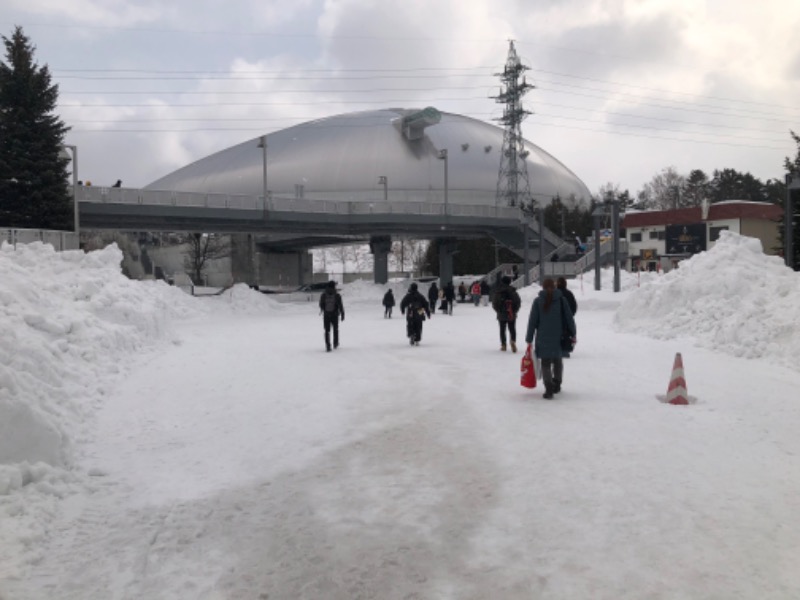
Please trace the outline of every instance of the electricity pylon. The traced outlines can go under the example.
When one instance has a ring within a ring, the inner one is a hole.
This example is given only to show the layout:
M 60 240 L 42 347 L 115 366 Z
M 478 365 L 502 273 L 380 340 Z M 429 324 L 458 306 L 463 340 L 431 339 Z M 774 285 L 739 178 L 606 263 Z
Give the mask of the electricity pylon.
M 527 92 L 535 87 L 525 81 L 524 72 L 530 69 L 527 65 L 523 65 L 517 54 L 512 39 L 503 72 L 495 74 L 501 79 L 503 85 L 498 96 L 493 97 L 497 102 L 505 105 L 502 117 L 495 119 L 503 125 L 504 133 L 497 187 L 497 206 L 520 207 L 522 211 L 531 214 L 534 208 L 525 160 L 529 153 L 525 149 L 521 129 L 522 121 L 531 113 L 522 107 L 522 98 Z

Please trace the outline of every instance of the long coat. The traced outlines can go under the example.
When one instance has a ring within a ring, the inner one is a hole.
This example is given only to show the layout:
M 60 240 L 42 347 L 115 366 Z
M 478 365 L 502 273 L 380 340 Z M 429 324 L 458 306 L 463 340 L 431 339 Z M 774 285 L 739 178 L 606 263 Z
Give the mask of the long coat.
M 561 349 L 560 341 L 564 322 L 571 336 L 575 337 L 577 333 L 575 322 L 570 309 L 560 290 L 556 289 L 553 292 L 553 301 L 547 312 L 543 311 L 546 298 L 546 291 L 542 290 L 534 301 L 530 312 L 527 331 L 525 340 L 528 344 L 532 343 L 535 335 L 536 339 L 535 346 L 536 356 L 543 359 L 551 359 L 562 358 L 565 354 Z

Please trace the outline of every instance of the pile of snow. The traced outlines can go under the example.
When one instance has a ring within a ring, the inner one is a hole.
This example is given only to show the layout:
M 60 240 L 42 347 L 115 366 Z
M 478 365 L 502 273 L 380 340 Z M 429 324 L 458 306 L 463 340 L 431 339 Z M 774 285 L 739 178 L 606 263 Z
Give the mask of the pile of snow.
M 0 495 L 45 478 L 63 476 L 61 469 L 71 464 L 71 441 L 81 437 L 106 392 L 104 382 L 145 347 L 170 338 L 170 320 L 196 314 L 203 308 L 197 300 L 162 282 L 134 282 L 121 274 L 122 253 L 115 245 L 90 253 L 79 251 L 55 252 L 52 246 L 39 243 L 14 247 L 4 242 L 0 248 L 0 432 Z
M 771 358 L 777 363 L 795 369 L 800 368 L 797 362 L 800 348 L 800 275 L 787 268 L 781 258 L 764 254 L 759 240 L 724 231 L 713 248 L 682 262 L 679 268 L 653 280 L 628 297 L 621 305 L 615 317 L 615 325 L 619 330 L 651 336 L 658 339 L 689 337 L 695 339 L 698 345 L 747 358 Z

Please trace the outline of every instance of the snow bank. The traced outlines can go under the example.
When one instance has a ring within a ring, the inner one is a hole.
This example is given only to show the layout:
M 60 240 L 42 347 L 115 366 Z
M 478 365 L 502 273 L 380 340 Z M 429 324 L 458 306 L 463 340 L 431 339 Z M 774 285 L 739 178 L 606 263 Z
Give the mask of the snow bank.
M 759 240 L 728 232 L 723 232 L 713 248 L 681 263 L 680 267 L 656 279 L 634 292 L 622 303 L 615 316 L 615 325 L 619 330 L 638 333 L 661 339 L 688 337 L 695 339 L 698 345 L 747 358 L 770 358 L 783 365 L 795 369 L 800 368 L 796 361 L 800 351 L 800 275 L 787 268 L 779 257 L 764 255 Z
M 52 469 L 70 466 L 71 441 L 80 436 L 104 394 L 108 374 L 118 373 L 121 365 L 146 346 L 169 337 L 171 319 L 196 314 L 201 309 L 197 300 L 162 282 L 133 282 L 121 274 L 122 252 L 114 245 L 88 254 L 81 251 L 55 252 L 52 246 L 39 243 L 14 247 L 3 242 L 0 248 L 0 423 L 0 495 L 46 477 L 58 477 Z

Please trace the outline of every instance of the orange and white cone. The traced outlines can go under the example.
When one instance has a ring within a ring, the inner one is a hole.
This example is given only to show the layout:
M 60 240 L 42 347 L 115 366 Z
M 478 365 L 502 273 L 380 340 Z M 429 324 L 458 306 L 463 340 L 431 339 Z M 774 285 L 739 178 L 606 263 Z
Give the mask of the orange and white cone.
M 678 405 L 687 405 L 691 403 L 688 395 L 681 353 L 676 353 L 674 364 L 666 396 L 664 401 L 671 404 Z

